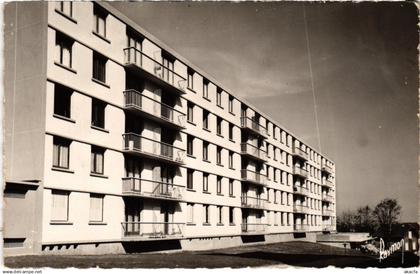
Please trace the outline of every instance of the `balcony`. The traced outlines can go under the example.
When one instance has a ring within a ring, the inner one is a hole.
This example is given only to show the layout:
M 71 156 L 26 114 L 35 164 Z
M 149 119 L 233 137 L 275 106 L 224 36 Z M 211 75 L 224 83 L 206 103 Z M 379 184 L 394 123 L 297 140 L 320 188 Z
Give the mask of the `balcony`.
M 306 232 L 308 230 L 308 226 L 305 224 L 294 224 L 294 232 Z
M 322 201 L 329 202 L 331 203 L 334 202 L 334 196 L 326 194 L 322 194 Z
M 124 91 L 125 102 L 124 107 L 125 109 L 141 115 L 148 118 L 167 126 L 179 130 L 185 128 L 186 116 L 184 113 L 178 111 L 173 108 L 154 99 L 148 97 L 144 95 L 138 91 L 133 89 L 128 90 Z
M 123 234 L 123 240 L 126 241 L 152 240 L 163 239 L 178 239 L 183 237 L 183 229 L 184 223 L 166 222 L 122 222 Z
M 303 160 L 306 161 L 308 161 L 308 153 L 302 150 L 301 148 L 293 146 L 293 155 L 294 157 L 298 157 Z
M 144 137 L 138 134 L 132 133 L 123 134 L 123 151 L 127 153 L 146 157 L 152 159 L 159 160 L 170 164 L 183 165 L 185 157 L 185 150 L 178 148 L 168 144 Z
M 296 194 L 304 196 L 308 196 L 309 194 L 309 190 L 307 188 L 299 186 L 294 186 L 293 189 L 293 193 Z
M 330 179 L 324 178 L 322 180 L 322 186 L 328 187 L 329 188 L 333 188 L 334 186 L 334 184 Z
M 267 176 L 263 174 L 253 171 L 245 169 L 242 169 L 241 172 L 241 177 L 243 181 L 250 182 L 256 184 L 265 186 L 267 183 Z
M 303 205 L 298 205 L 294 204 L 293 207 L 293 211 L 294 213 L 298 213 L 303 214 L 308 213 L 309 209 L 307 206 Z
M 299 176 L 303 178 L 307 178 L 308 177 L 308 173 L 305 169 L 295 166 L 293 168 L 293 174 L 297 176 Z
M 266 128 L 261 125 L 256 121 L 248 117 L 241 117 L 241 127 L 245 129 L 249 130 L 255 134 L 257 134 L 265 138 L 267 138 L 267 132 Z
M 253 234 L 264 233 L 266 229 L 267 224 L 257 223 L 242 223 L 241 226 L 242 233 Z
M 330 224 L 326 225 L 322 225 L 322 230 L 325 231 L 335 231 L 336 229 L 334 225 L 329 225 Z
M 241 143 L 241 153 L 249 156 L 256 160 L 265 161 L 267 161 L 267 155 L 266 151 L 264 151 L 253 145 L 248 143 Z
M 332 168 L 328 166 L 324 163 L 321 165 L 321 171 L 326 173 L 328 174 L 332 174 L 333 172 Z
M 184 186 L 177 185 L 149 180 L 138 178 L 128 177 L 122 179 L 122 193 L 124 196 L 137 197 L 142 197 L 155 199 L 166 200 L 182 200 L 184 190 Z
M 186 86 L 186 78 L 176 73 L 173 69 L 166 66 L 162 64 L 158 61 L 139 50 L 133 47 L 129 47 L 124 49 L 124 64 L 126 68 L 137 74 L 150 80 L 163 87 L 163 89 L 173 92 L 179 95 L 187 93 L 185 90 Z
M 260 209 L 264 209 L 265 203 L 266 201 L 261 199 L 261 198 L 245 196 L 241 196 L 241 205 L 243 208 Z
M 323 216 L 327 216 L 329 217 L 334 216 L 334 211 L 330 209 L 324 209 L 322 210 L 322 214 Z

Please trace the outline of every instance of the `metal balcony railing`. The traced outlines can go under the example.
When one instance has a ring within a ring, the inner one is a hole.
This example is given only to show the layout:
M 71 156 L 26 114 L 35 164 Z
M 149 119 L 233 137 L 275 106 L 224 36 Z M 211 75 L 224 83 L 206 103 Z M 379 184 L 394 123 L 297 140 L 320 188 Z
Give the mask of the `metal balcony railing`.
M 308 153 L 304 151 L 299 147 L 297 147 L 293 146 L 293 156 L 295 156 L 299 157 L 304 160 L 307 161 L 309 157 L 308 158 Z
M 185 150 L 175 147 L 171 145 L 148 138 L 147 138 L 135 133 L 124 133 L 123 136 L 123 150 L 127 152 L 140 154 L 149 157 L 180 165 L 184 164 L 185 154 Z
M 294 231 L 299 232 L 304 232 L 308 230 L 308 226 L 305 224 L 294 224 Z
M 152 198 L 161 199 L 182 200 L 183 194 L 185 187 L 183 186 L 167 183 L 131 177 L 122 178 L 122 191 L 123 195 L 130 196 L 143 196 Z
M 247 143 L 241 143 L 241 153 L 244 154 L 250 155 L 263 161 L 267 161 L 267 155 L 266 151 L 262 150 L 259 148 L 251 144 Z
M 322 180 L 322 185 L 326 187 L 333 188 L 334 184 L 330 179 L 324 178 Z
M 308 173 L 307 170 L 304 169 L 296 166 L 295 167 L 294 165 L 293 170 L 294 175 L 300 176 L 306 178 L 308 177 Z
M 254 233 L 265 232 L 267 224 L 257 223 L 245 223 L 241 224 L 242 233 Z
M 249 129 L 263 137 L 267 137 L 268 133 L 267 134 L 267 129 L 258 123 L 258 121 L 256 121 L 251 118 L 243 116 L 242 118 L 241 116 L 241 127 Z
M 296 213 L 307 213 L 309 211 L 309 207 L 305 205 L 300 205 L 294 204 L 293 207 L 293 211 Z
M 157 80 L 161 81 L 174 88 L 181 93 L 185 93 L 186 85 L 186 78 L 176 73 L 173 69 L 168 67 L 164 65 L 160 62 L 149 56 L 140 50 L 133 47 L 129 47 L 124 49 L 124 61 L 126 65 L 133 65 L 136 67 L 141 69 L 141 72 L 145 72 L 149 75 L 151 75 Z
M 309 190 L 307 188 L 299 186 L 294 186 L 293 188 L 293 192 L 296 194 L 301 194 L 299 195 L 307 196 L 309 194 Z
M 258 209 L 264 209 L 265 203 L 267 201 L 257 197 L 244 196 L 241 196 L 241 203 L 242 207 Z
M 334 196 L 326 194 L 322 194 L 322 200 L 328 202 L 334 202 Z
M 324 163 L 321 165 L 321 171 L 325 172 L 329 174 L 332 174 L 333 171 L 332 168 Z
M 144 95 L 140 92 L 133 89 L 128 90 L 124 91 L 125 103 L 124 107 L 127 109 L 133 109 L 140 112 L 157 119 L 154 120 L 160 121 L 173 126 L 177 128 L 185 128 L 186 116 L 185 114 L 165 104 L 154 99 L 148 97 Z
M 123 238 L 126 239 L 134 238 L 137 239 L 145 239 L 174 238 L 183 238 L 183 231 L 184 223 L 170 222 L 122 222 L 123 234 Z
M 262 185 L 266 185 L 267 183 L 267 176 L 264 174 L 263 174 L 253 171 L 245 169 L 242 169 L 241 172 L 241 176 L 242 180 L 246 181 L 251 182 Z

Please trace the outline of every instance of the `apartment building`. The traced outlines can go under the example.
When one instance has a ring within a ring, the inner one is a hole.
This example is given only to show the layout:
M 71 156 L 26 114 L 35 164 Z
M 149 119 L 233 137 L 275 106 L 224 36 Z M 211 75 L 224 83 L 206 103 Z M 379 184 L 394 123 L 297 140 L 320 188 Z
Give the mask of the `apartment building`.
M 7 4 L 5 8 L 5 117 L 4 254 L 70 253 L 76 254 L 123 253 L 156 246 L 173 246 L 187 250 L 227 247 L 257 241 L 270 243 L 296 239 L 314 240 L 317 233 L 335 232 L 335 165 L 330 159 L 316 151 L 258 109 L 228 90 L 206 73 L 179 55 L 106 2 L 23 2 Z

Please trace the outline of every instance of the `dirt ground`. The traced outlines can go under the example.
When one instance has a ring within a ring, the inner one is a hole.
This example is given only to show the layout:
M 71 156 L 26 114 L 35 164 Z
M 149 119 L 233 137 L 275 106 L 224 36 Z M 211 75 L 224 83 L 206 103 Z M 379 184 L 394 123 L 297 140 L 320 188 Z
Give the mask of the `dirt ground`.
M 178 252 L 157 254 L 147 253 L 117 255 L 67 256 L 62 255 L 58 256 L 24 256 L 8 257 L 4 259 L 5 266 L 11 268 L 25 268 L 29 267 L 38 268 L 46 267 L 59 268 L 73 267 L 82 268 L 98 267 L 103 268 L 219 268 L 229 267 L 236 268 L 269 266 L 286 267 L 326 267 L 330 265 L 338 267 L 409 267 L 418 266 L 419 258 L 413 254 L 405 254 L 405 264 L 401 265 L 401 256 L 396 254 L 385 262 L 379 263 L 377 258 L 363 254 L 357 250 L 350 250 L 309 242 L 284 242 L 273 244 L 245 246 L 233 248 L 195 252 Z

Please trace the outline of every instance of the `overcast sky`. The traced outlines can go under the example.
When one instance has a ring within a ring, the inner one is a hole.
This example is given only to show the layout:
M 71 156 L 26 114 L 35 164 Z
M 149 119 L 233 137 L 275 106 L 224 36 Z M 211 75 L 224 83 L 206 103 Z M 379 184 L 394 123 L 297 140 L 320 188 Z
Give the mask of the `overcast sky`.
M 314 147 L 327 155 L 336 163 L 338 212 L 368 204 L 373 206 L 385 197 L 397 198 L 403 208 L 402 221 L 416 221 L 418 212 L 418 191 L 417 184 L 418 126 L 416 114 L 418 107 L 417 19 L 415 5 L 408 3 L 327 3 L 305 4 L 320 135 L 316 132 L 314 102 L 309 71 L 307 44 L 304 25 L 303 4 L 295 2 L 283 3 L 130 3 L 113 2 L 114 6 L 187 59 L 213 76 L 228 88 L 272 117 Z

